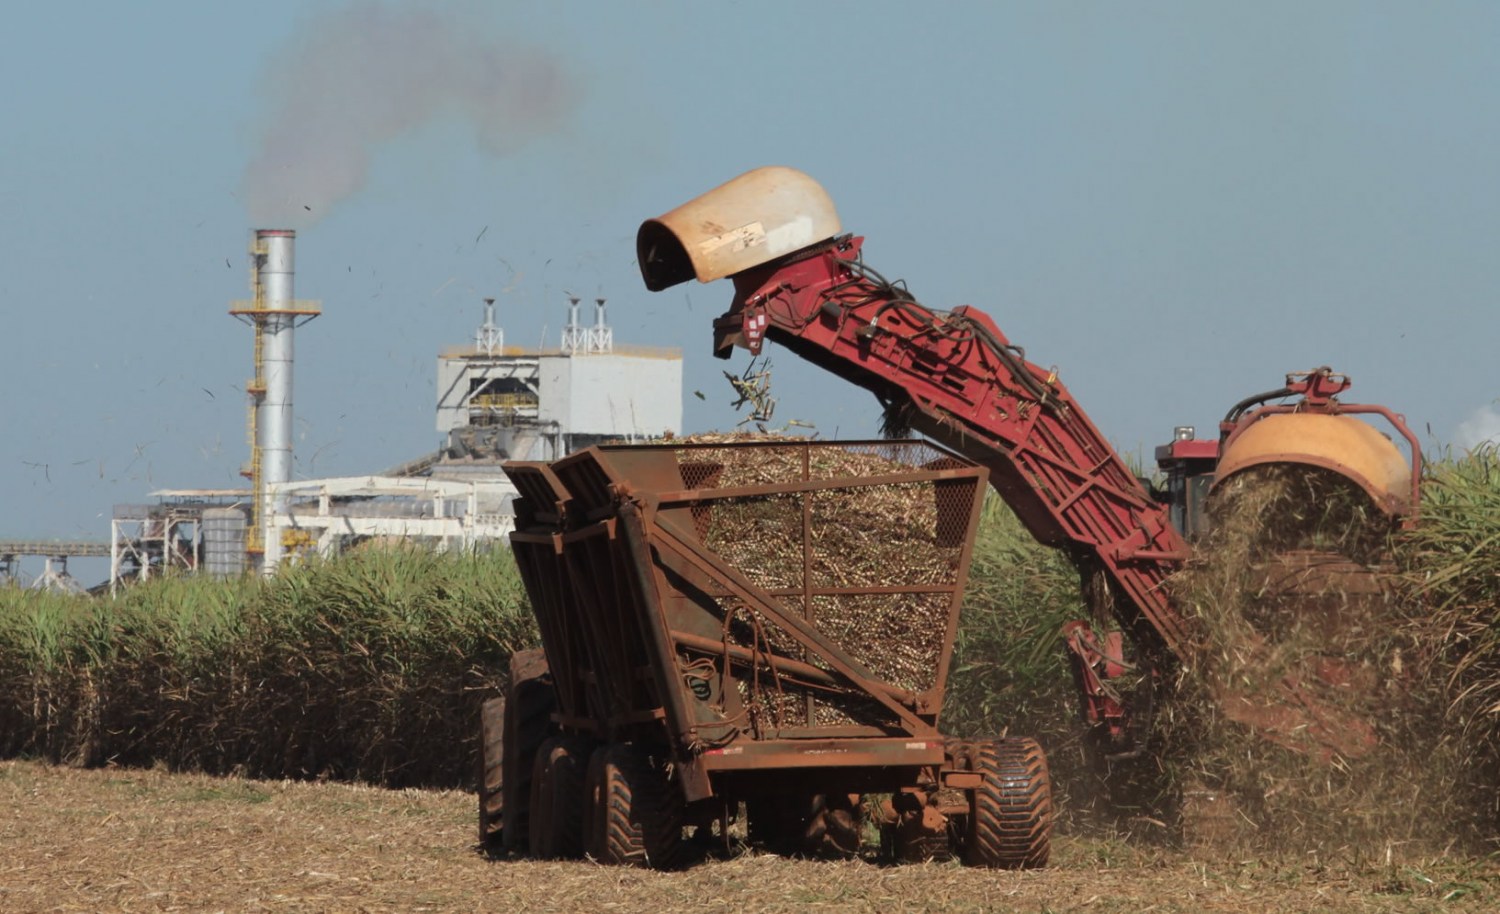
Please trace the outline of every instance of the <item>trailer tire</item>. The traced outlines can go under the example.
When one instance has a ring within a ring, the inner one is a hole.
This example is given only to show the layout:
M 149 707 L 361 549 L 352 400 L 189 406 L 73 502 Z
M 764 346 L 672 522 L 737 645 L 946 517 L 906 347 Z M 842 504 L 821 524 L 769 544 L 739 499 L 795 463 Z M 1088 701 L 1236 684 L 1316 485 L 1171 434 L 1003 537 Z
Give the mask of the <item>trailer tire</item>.
M 811 811 L 803 832 L 803 851 L 809 856 L 825 859 L 848 859 L 857 855 L 861 844 L 861 798 L 856 794 L 817 794 L 812 798 Z
M 503 734 L 505 714 L 505 699 L 501 697 L 488 700 L 482 704 L 480 728 L 481 766 L 478 791 L 478 835 L 481 852 L 491 855 L 499 853 L 502 848 L 503 810 Z
M 897 824 L 883 827 L 881 831 L 882 857 L 902 863 L 919 863 L 948 860 L 954 856 L 954 843 L 950 835 L 956 823 L 950 819 L 941 831 L 921 827 L 923 816 L 922 812 L 916 812 L 914 821 L 903 817 Z
M 976 770 L 983 776 L 981 786 L 971 791 L 968 833 L 964 842 L 964 861 L 967 865 L 1010 869 L 1043 867 L 1049 858 L 1052 817 L 1050 778 L 1045 754 L 1038 743 L 1028 738 L 1007 738 L 981 743 L 974 757 Z
M 529 842 L 532 777 L 537 751 L 553 730 L 551 715 L 556 706 L 556 698 L 544 653 L 539 648 L 513 653 L 510 666 L 511 679 L 506 693 L 502 772 L 502 798 L 503 820 L 501 845 L 505 851 L 513 853 L 525 852 Z
M 758 796 L 746 800 L 747 837 L 750 843 L 781 856 L 792 856 L 802 852 L 801 838 L 803 822 L 795 799 L 787 796 Z
M 781 856 L 801 856 L 825 859 L 844 859 L 856 855 L 860 847 L 861 805 L 856 794 L 811 794 L 756 797 L 746 802 L 748 836 L 751 842 Z
M 605 811 L 606 806 L 603 767 L 609 746 L 599 746 L 593 751 L 589 759 L 584 781 L 584 832 L 583 836 L 585 855 L 594 861 L 603 862 L 605 858 L 604 840 L 606 832 Z
M 533 772 L 528 843 L 531 856 L 543 859 L 578 858 L 584 853 L 585 811 L 584 769 L 589 759 L 591 744 L 587 739 L 575 736 L 551 737 L 543 743 L 536 755 Z
M 671 782 L 666 766 L 633 744 L 615 743 L 599 749 L 590 761 L 588 794 L 592 808 L 595 856 L 602 863 L 666 869 L 678 868 L 686 861 L 686 848 L 682 840 L 684 804 L 676 785 Z

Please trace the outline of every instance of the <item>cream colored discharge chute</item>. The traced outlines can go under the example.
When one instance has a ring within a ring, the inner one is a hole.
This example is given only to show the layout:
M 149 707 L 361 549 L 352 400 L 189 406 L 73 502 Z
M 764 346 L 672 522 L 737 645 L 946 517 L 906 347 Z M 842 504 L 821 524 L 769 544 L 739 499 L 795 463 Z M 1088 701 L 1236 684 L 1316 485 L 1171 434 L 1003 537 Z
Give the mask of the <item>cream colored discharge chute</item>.
M 647 289 L 656 292 L 694 278 L 703 283 L 734 275 L 840 235 L 841 225 L 832 200 L 816 181 L 796 169 L 771 165 L 747 172 L 640 226 L 637 239 L 638 261 Z

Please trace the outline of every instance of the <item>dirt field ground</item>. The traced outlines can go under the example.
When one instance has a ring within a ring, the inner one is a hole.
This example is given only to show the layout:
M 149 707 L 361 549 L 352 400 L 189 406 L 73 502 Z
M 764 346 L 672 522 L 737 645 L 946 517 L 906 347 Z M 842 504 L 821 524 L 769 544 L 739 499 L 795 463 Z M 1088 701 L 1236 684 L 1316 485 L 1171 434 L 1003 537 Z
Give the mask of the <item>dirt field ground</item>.
M 250 781 L 134 770 L 75 770 L 13 760 L 0 765 L 0 912 L 329 911 L 671 912 L 676 911 L 1221 911 L 1226 912 L 1500 910 L 1500 864 L 1457 860 L 1403 862 L 1396 852 L 1336 850 L 1325 859 L 1288 861 L 1216 860 L 1074 837 L 1059 840 L 1050 869 L 1019 873 L 969 870 L 953 864 L 885 867 L 866 862 L 818 863 L 747 854 L 665 874 L 588 864 L 487 861 L 474 850 L 472 797 L 458 792 L 394 792 L 349 785 Z

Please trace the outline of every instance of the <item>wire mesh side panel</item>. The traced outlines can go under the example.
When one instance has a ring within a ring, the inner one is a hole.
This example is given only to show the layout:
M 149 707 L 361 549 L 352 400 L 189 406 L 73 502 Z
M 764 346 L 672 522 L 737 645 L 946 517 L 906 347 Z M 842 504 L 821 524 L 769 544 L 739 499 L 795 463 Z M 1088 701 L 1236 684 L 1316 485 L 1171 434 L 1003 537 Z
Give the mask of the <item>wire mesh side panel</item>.
M 773 593 L 801 592 L 805 569 L 803 494 L 794 493 L 718 500 L 714 503 L 700 537 L 707 546 L 725 559 L 757 586 Z
M 951 596 L 946 593 L 882 593 L 878 594 L 846 594 L 813 598 L 814 618 L 819 629 L 882 680 L 907 691 L 922 693 L 934 688 L 944 650 Z
M 762 733 L 772 730 L 807 727 L 811 722 L 808 691 L 788 677 L 782 676 L 768 663 L 741 664 L 735 683 L 745 720 L 751 732 Z M 748 649 L 761 658 L 770 655 L 800 659 L 805 655 L 796 641 L 787 633 L 749 606 L 731 597 L 719 601 L 725 613 L 725 639 L 730 644 Z M 799 615 L 803 613 L 802 598 L 789 596 L 781 600 L 787 609 Z
M 932 694 L 941 688 L 951 642 L 951 623 L 964 577 L 965 538 L 982 482 L 978 473 L 951 478 L 912 478 L 923 471 L 970 466 L 922 442 L 878 442 L 854 445 L 832 443 L 682 448 L 677 455 L 684 489 L 706 492 L 692 506 L 692 527 L 704 545 L 790 613 L 805 620 L 880 681 L 909 693 Z M 738 667 L 735 689 L 753 730 L 853 725 L 889 728 L 895 715 L 859 689 L 792 684 L 765 660 Z M 724 641 L 741 652 L 799 661 L 831 673 L 831 666 L 754 608 L 709 585 L 720 609 Z M 769 492 L 714 498 L 713 489 L 768 488 Z
M 940 536 L 937 482 L 929 481 L 852 487 L 810 493 L 811 577 L 812 588 L 860 591 L 896 585 L 909 590 L 928 586 L 940 589 L 952 588 L 957 580 L 962 549 L 961 537 L 951 541 Z

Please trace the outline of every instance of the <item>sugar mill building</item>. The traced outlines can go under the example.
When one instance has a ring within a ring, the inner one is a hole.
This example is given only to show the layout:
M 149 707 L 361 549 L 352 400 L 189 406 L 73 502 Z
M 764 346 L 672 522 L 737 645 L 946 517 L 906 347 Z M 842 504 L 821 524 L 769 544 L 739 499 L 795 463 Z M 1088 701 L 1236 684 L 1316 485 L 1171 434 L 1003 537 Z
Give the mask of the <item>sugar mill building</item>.
M 438 359 L 436 429 L 445 437 L 444 446 L 453 457 L 488 456 L 530 460 L 552 460 L 578 449 L 606 441 L 641 441 L 658 439 L 682 428 L 682 355 L 676 348 L 616 345 L 606 319 L 606 299 L 596 299 L 593 325 L 579 325 L 579 298 L 570 297 L 568 319 L 558 348 L 531 350 L 505 345 L 503 332 L 494 319 L 494 299 L 486 299 L 484 322 L 476 333 L 474 345 L 447 350 Z

